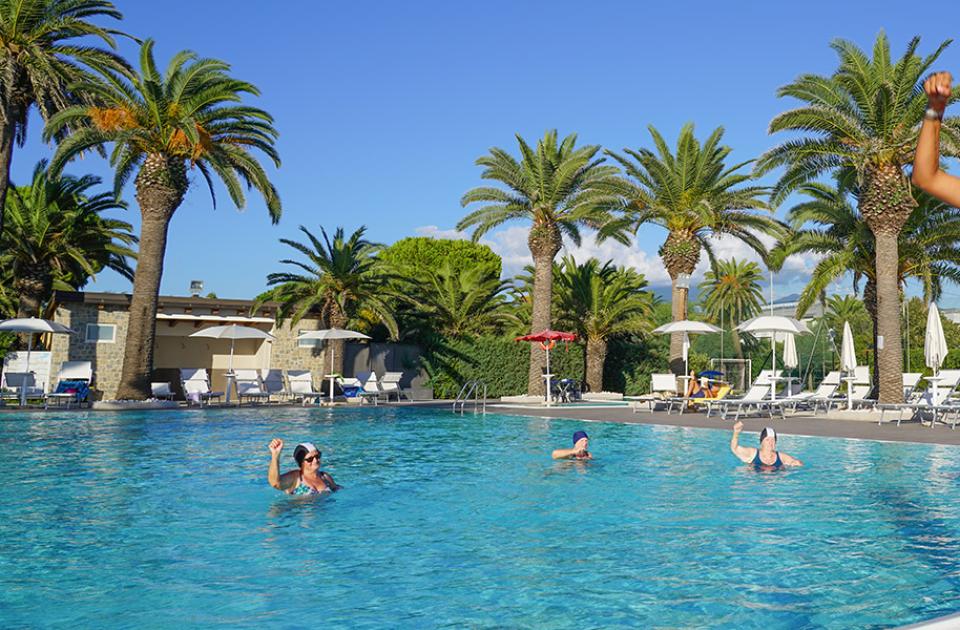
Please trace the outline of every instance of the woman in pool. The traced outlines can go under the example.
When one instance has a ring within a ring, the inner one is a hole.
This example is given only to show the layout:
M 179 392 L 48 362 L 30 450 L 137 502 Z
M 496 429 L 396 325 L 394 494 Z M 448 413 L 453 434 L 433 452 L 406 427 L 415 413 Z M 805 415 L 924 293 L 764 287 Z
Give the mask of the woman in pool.
M 783 452 L 775 450 L 777 437 L 775 430 L 769 427 L 762 429 L 760 436 L 760 448 L 739 446 L 739 435 L 743 428 L 743 424 L 740 420 L 733 425 L 733 434 L 730 444 L 731 451 L 743 462 L 750 464 L 757 470 L 763 471 L 776 470 L 786 467 L 802 466 L 803 462 Z
M 940 145 L 941 123 L 947 105 L 952 93 L 952 75 L 948 72 L 939 72 L 930 76 L 923 85 L 928 99 L 928 106 L 924 115 L 915 156 L 912 175 L 912 182 L 928 193 L 953 206 L 960 207 L 960 178 L 946 173 L 940 167 Z
M 592 456 L 588 450 L 589 440 L 586 431 L 578 430 L 573 435 L 573 448 L 567 449 L 555 449 L 552 454 L 553 459 L 563 459 L 586 460 L 592 459 Z
M 321 460 L 321 452 L 311 443 L 307 442 L 296 445 L 292 456 L 300 468 L 286 472 L 282 476 L 279 472 L 279 461 L 284 442 L 280 439 L 273 439 L 269 445 L 271 456 L 268 472 L 268 481 L 271 486 L 286 493 L 296 495 L 318 494 L 335 491 L 341 488 L 335 482 L 330 474 L 320 470 Z

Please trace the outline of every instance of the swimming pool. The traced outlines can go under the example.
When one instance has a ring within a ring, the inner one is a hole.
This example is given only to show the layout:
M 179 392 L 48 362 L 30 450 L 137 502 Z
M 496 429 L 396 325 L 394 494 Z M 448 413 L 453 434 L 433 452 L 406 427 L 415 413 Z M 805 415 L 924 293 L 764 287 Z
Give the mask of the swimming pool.
M 727 449 L 729 433 L 695 429 L 594 423 L 413 409 L 284 409 L 0 416 L 0 627 L 205 627 L 213 625 L 288 627 L 727 627 L 866 627 L 904 624 L 960 610 L 960 463 L 957 448 L 785 436 L 781 447 L 809 462 L 802 471 L 757 474 L 737 463 Z M 323 449 L 324 465 L 346 489 L 329 498 L 290 498 L 266 486 L 267 440 L 275 435 L 285 438 L 284 470 L 297 440 L 310 439 Z M 568 444 L 572 430 L 586 427 L 597 459 L 589 464 L 551 462 L 550 449 Z

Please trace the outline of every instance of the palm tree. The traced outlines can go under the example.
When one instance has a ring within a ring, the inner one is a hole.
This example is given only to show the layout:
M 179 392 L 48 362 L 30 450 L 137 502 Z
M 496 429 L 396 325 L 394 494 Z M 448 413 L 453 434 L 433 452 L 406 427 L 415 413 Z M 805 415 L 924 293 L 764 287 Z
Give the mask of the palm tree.
M 628 177 L 617 180 L 616 190 L 627 206 L 623 220 L 609 224 L 609 229 L 614 230 L 629 226 L 635 231 L 647 222 L 667 230 L 667 237 L 658 252 L 672 280 L 672 316 L 674 321 L 685 319 L 687 312 L 688 287 L 677 285 L 680 278 L 692 274 L 704 251 L 714 264 L 712 237 L 727 236 L 740 240 L 763 257 L 767 254 L 759 234 L 780 235 L 785 229 L 769 212 L 766 188 L 750 184 L 753 175 L 742 171 L 751 161 L 727 165 L 731 149 L 721 144 L 724 128 L 715 129 L 702 145 L 696 138 L 693 124 L 682 127 L 673 153 L 656 127 L 648 127 L 656 149 L 624 149 L 624 156 L 610 151 L 606 153 L 620 163 Z M 671 370 L 682 374 L 682 334 L 673 334 L 670 345 Z
M 281 212 L 280 198 L 253 150 L 258 150 L 278 166 L 280 159 L 273 145 L 277 134 L 267 111 L 240 103 L 244 95 L 260 94 L 254 85 L 230 77 L 228 63 L 213 59 L 202 59 L 187 50 L 173 56 L 164 74 L 159 73 L 153 54 L 153 41 L 147 40 L 141 47 L 139 72 L 118 73 L 101 67 L 104 83 L 85 83 L 79 88 L 93 93 L 103 105 L 94 107 L 73 106 L 51 117 L 44 134 L 49 138 L 74 129 L 59 145 L 51 164 L 51 173 L 59 173 L 67 162 L 86 152 L 113 144 L 110 160 L 115 170 L 115 191 L 117 195 L 135 173 L 136 198 L 141 212 L 140 252 L 134 280 L 122 373 L 117 396 L 122 399 L 142 399 L 150 396 L 157 304 L 169 224 L 190 186 L 186 167 L 194 168 L 205 178 L 213 197 L 213 176 L 221 180 L 236 207 L 245 206 L 244 186 L 256 189 L 263 197 L 273 222 L 278 222 Z
M 760 283 L 763 278 L 762 270 L 757 263 L 750 261 L 742 261 L 732 258 L 728 260 L 718 260 L 715 267 L 707 271 L 704 281 L 700 284 L 701 302 L 705 314 L 714 322 L 723 322 L 733 328 L 740 323 L 759 314 L 764 301 Z M 735 354 L 740 360 L 745 359 L 738 332 L 733 331 L 731 337 Z
M 95 176 L 53 178 L 46 171 L 47 164 L 44 159 L 35 166 L 31 186 L 12 188 L 7 200 L 8 219 L 0 244 L 0 265 L 12 275 L 12 288 L 18 298 L 18 317 L 41 316 L 41 304 L 50 298 L 53 289 L 77 290 L 104 268 L 109 268 L 130 279 L 134 277 L 127 260 L 137 255 L 130 247 L 137 240 L 129 223 L 104 217 L 102 213 L 126 207 L 111 193 L 90 194 L 90 189 L 100 184 L 101 180 Z
M 798 302 L 797 316 L 801 317 L 826 291 L 830 284 L 852 273 L 855 291 L 863 283 L 863 304 L 873 324 L 874 337 L 880 334 L 880 317 L 877 305 L 876 256 L 876 242 L 873 234 L 857 208 L 859 190 L 842 181 L 836 186 L 818 182 L 803 184 L 796 189 L 808 198 L 788 211 L 787 219 L 796 231 L 771 250 L 771 266 L 780 267 L 788 256 L 802 253 L 813 254 L 820 257 Z M 904 288 L 909 277 L 921 280 L 926 302 L 938 299 L 942 293 L 944 281 L 960 282 L 960 211 L 920 191 L 914 191 L 915 206 L 899 234 L 897 273 L 898 292 Z M 875 381 L 883 373 L 884 367 L 878 360 L 875 366 Z
M 481 178 L 502 183 L 506 188 L 487 186 L 475 188 L 467 192 L 461 200 L 463 207 L 473 203 L 485 204 L 463 218 L 456 227 L 461 231 L 474 226 L 473 237 L 475 241 L 491 229 L 511 220 L 525 220 L 531 223 L 528 242 L 535 269 L 532 305 L 531 332 L 537 332 L 551 327 L 552 278 L 554 257 L 562 248 L 564 235 L 577 245 L 581 242 L 580 227 L 598 228 L 610 222 L 612 199 L 605 184 L 616 174 L 616 168 L 602 165 L 603 159 L 597 157 L 601 147 L 592 144 L 575 149 L 577 136 L 573 133 L 558 142 L 557 131 L 546 132 L 534 150 L 521 136 L 517 136 L 521 157 L 519 161 L 501 148 L 492 148 L 489 154 L 478 159 L 476 163 L 484 168 Z M 542 395 L 544 384 L 542 373 L 544 353 L 531 344 L 528 378 L 528 394 Z M 613 238 L 623 238 L 616 230 L 609 230 Z
M 778 115 L 770 122 L 770 132 L 793 131 L 801 134 L 768 151 L 757 163 L 758 174 L 785 165 L 786 169 L 773 191 L 773 201 L 780 202 L 802 184 L 843 168 L 854 171 L 860 190 L 859 211 L 876 240 L 875 272 L 879 334 L 885 341 L 879 353 L 880 380 L 879 399 L 882 403 L 902 402 L 902 354 L 899 311 L 900 295 L 898 284 L 898 236 L 916 205 L 903 167 L 912 163 L 926 100 L 920 82 L 949 42 L 942 43 L 933 53 L 923 58 L 916 54 L 920 38 L 912 39 L 900 59 L 892 60 L 886 34 L 879 33 L 870 56 L 848 40 L 835 40 L 831 45 L 840 58 L 837 70 L 830 76 L 805 74 L 780 89 L 777 94 L 801 100 L 801 106 Z M 956 155 L 960 146 L 960 120 L 945 119 L 940 144 L 947 155 Z
M 8 188 L 14 145 L 22 146 L 26 138 L 30 111 L 34 106 L 45 121 L 60 110 L 77 103 L 92 104 L 94 93 L 74 87 L 81 82 L 95 80 L 89 69 L 107 68 L 119 71 L 127 67 L 126 62 L 112 51 L 90 45 L 90 37 L 115 48 L 114 36 L 121 33 L 96 25 L 91 18 L 121 19 L 122 15 L 111 2 L 100 0 L 0 0 L 0 120 L 0 234 L 4 229 L 5 200 Z
M 511 286 L 510 282 L 501 280 L 495 267 L 482 264 L 456 269 L 448 259 L 436 270 L 423 269 L 407 270 L 402 276 L 400 297 L 414 308 L 420 328 L 430 330 L 448 337 L 458 337 L 498 331 L 515 320 L 507 299 L 507 292 Z
M 338 328 L 359 327 L 373 319 L 384 324 L 394 339 L 398 336 L 397 324 L 385 299 L 392 278 L 379 270 L 376 253 L 382 246 L 364 239 L 366 227 L 360 227 L 348 239 L 342 227 L 337 227 L 332 242 L 322 227 L 320 240 L 304 226 L 299 227 L 308 240 L 307 244 L 288 239 L 279 240 L 305 257 L 306 262 L 286 258 L 280 262 L 297 268 L 303 272 L 278 272 L 267 275 L 268 284 L 274 288 L 259 297 L 253 311 L 266 300 L 278 301 L 277 321 L 290 319 L 292 326 L 311 313 L 317 313 L 323 325 Z M 332 342 L 335 355 L 339 361 L 333 368 L 342 373 L 343 340 Z
M 586 344 L 586 381 L 590 391 L 602 391 L 604 368 L 610 339 L 617 336 L 646 333 L 651 329 L 654 301 L 653 295 L 645 290 L 647 283 L 643 276 L 630 269 L 618 268 L 609 261 L 601 265 L 597 259 L 592 258 L 579 265 L 572 256 L 566 256 L 554 272 L 557 283 L 558 318 L 565 328 L 574 329 Z

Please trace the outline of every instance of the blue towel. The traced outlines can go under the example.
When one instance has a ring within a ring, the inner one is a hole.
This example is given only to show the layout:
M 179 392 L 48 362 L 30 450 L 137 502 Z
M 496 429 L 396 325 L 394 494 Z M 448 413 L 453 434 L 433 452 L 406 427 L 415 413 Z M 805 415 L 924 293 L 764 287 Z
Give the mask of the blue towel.
M 75 393 L 77 402 L 81 402 L 85 400 L 89 393 L 89 386 L 87 382 L 83 380 L 63 380 L 58 383 L 55 393 Z

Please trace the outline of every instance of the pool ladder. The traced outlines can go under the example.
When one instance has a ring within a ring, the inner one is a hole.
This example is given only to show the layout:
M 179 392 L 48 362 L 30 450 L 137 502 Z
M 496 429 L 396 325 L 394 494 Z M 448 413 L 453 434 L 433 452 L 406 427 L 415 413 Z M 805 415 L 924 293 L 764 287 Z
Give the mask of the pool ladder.
M 486 414 L 487 385 L 484 381 L 476 380 L 471 380 L 464 383 L 456 399 L 453 404 L 453 411 L 455 412 L 459 409 L 460 413 L 464 414 L 465 406 L 472 398 L 474 406 L 474 413 L 481 411 Z

